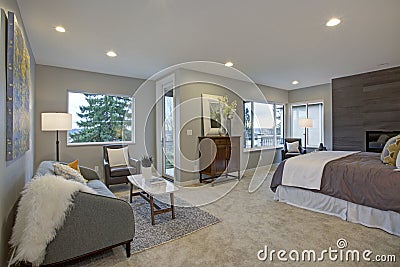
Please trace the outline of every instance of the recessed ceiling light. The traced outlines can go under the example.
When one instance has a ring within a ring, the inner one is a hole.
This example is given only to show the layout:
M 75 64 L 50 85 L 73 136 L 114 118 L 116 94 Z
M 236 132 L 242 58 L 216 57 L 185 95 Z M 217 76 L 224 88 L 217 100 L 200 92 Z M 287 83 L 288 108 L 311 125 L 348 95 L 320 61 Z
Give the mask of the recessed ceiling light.
M 325 25 L 329 27 L 337 26 L 337 25 L 341 23 L 341 20 L 338 18 L 331 18 L 331 19 L 327 21 Z
M 57 26 L 56 25 L 55 30 L 61 33 L 65 33 L 66 31 L 67 30 L 63 27 L 61 26 Z
M 293 83 L 291 84 L 295 85 L 299 84 L 299 81 L 295 80 L 291 82 Z
M 230 62 L 227 62 L 226 61 L 225 66 L 230 67 L 232 67 L 234 64 L 233 63 L 229 61 Z
M 111 57 L 115 57 L 118 55 L 113 51 L 109 51 L 105 54 L 108 56 Z

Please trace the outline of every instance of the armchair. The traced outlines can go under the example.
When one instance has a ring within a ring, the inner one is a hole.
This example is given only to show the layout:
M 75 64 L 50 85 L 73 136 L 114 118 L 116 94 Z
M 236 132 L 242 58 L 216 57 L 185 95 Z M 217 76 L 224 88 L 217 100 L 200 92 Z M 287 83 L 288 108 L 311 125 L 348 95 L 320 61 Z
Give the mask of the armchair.
M 116 145 L 104 145 L 103 148 L 104 165 L 105 181 L 107 187 L 117 184 L 127 183 L 127 176 L 141 173 L 140 160 L 135 159 L 130 157 L 128 151 L 127 157 L 129 160 L 129 162 L 124 162 L 127 164 L 119 165 L 114 165 L 110 164 L 109 150 L 116 149 L 120 150 L 123 148 L 127 147 L 127 145 L 120 144 Z
M 284 147 L 281 152 L 282 154 L 282 161 L 288 158 L 300 155 L 302 154 L 306 154 L 306 150 L 302 147 L 302 139 L 300 138 L 285 138 L 284 143 Z M 298 151 L 300 152 L 289 152 L 287 147 L 287 143 L 291 143 L 295 142 L 297 141 L 299 142 Z

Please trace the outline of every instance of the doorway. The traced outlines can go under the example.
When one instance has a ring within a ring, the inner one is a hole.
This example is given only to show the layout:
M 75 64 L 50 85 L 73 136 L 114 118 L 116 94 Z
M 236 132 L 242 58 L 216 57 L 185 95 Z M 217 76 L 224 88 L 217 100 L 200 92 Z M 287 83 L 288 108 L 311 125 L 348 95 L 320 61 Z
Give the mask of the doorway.
M 175 153 L 175 113 L 174 109 L 175 105 L 175 94 L 174 89 L 175 83 L 175 79 L 174 75 L 170 75 L 156 82 L 157 100 L 157 130 L 157 165 L 158 171 L 163 177 L 173 181 L 175 180 L 175 164 L 176 160 Z

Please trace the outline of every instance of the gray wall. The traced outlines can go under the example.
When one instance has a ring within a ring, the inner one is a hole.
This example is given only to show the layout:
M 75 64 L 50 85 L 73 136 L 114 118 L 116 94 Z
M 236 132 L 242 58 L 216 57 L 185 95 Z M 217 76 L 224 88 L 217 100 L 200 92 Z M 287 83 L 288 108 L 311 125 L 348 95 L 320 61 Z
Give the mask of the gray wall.
M 288 100 L 288 91 L 261 85 L 259 86 L 260 90 L 256 90 L 253 84 L 246 82 L 184 69 L 180 69 L 176 73 L 177 96 L 179 96 L 180 110 L 180 116 L 181 132 L 179 136 L 179 141 L 181 153 L 180 157 L 181 167 L 189 171 L 182 171 L 177 175 L 181 183 L 190 180 L 198 179 L 198 172 L 193 171 L 193 163 L 184 160 L 185 158 L 192 160 L 198 158 L 198 141 L 197 137 L 202 135 L 201 110 L 201 94 L 221 95 L 220 96 L 228 95 L 229 102 L 236 100 L 238 104 L 237 109 L 237 113 L 238 117 L 232 121 L 232 129 L 233 135 L 242 137 L 241 141 L 243 144 L 243 125 L 240 120 L 243 118 L 243 100 L 252 100 L 262 102 L 266 100 L 278 103 L 286 104 Z M 276 157 L 277 154 L 275 149 L 258 151 L 241 152 L 241 170 L 268 165 L 275 161 L 280 160 L 280 156 Z M 193 136 L 188 136 L 185 132 L 190 128 L 193 132 Z
M 324 104 L 324 144 L 330 151 L 332 148 L 332 90 L 330 82 L 329 84 L 326 84 L 310 87 L 289 91 L 288 100 L 289 98 L 289 103 L 303 102 L 308 101 L 319 100 L 323 100 Z M 290 136 L 291 131 L 290 127 L 291 125 L 290 120 L 290 116 L 286 116 L 287 119 L 286 122 L 287 127 L 286 136 Z M 286 114 L 290 114 L 290 109 L 289 105 L 288 105 Z
M 399 93 L 400 89 L 400 67 L 386 69 L 339 78 L 332 80 L 333 100 L 333 123 L 334 127 L 333 136 L 333 145 L 336 150 L 365 151 L 367 142 L 366 135 L 366 131 L 392 131 L 396 132 L 400 131 L 400 97 Z
M 0 240 L 0 266 L 6 266 L 6 261 L 8 257 L 8 249 L 9 251 L 8 241 L 11 235 L 11 231 L 15 215 L 16 207 L 20 192 L 27 181 L 31 179 L 33 172 L 33 152 L 35 148 L 34 140 L 34 121 L 33 110 L 34 106 L 35 62 L 32 52 L 31 54 L 31 78 L 32 84 L 30 94 L 31 99 L 30 108 L 31 131 L 30 138 L 30 150 L 25 153 L 21 158 L 10 162 L 6 162 L 5 155 L 5 146 L 6 142 L 5 131 L 5 109 L 6 83 L 4 82 L 6 77 L 5 62 L 6 62 L 5 55 L 4 46 L 6 42 L 4 33 L 5 25 L 2 24 L 0 32 L 1 33 L 0 42 L 3 46 L 0 52 L 0 61 L 3 62 L 0 66 L 0 155 Z M 12 11 L 16 14 L 18 23 L 25 33 L 22 20 L 20 16 L 19 9 L 15 0 L 0 0 L 0 6 L 5 12 Z M 25 38 L 29 49 L 29 39 Z
M 138 92 L 137 90 L 145 80 L 89 72 L 56 67 L 37 65 L 36 72 L 36 91 L 35 98 L 36 102 L 35 111 L 35 141 L 36 145 L 35 156 L 35 168 L 43 160 L 55 160 L 55 144 L 56 132 L 41 132 L 41 113 L 46 112 L 67 112 L 67 90 L 95 93 L 131 95 L 135 94 L 136 101 L 135 110 L 136 143 L 129 146 L 130 155 L 136 158 L 141 158 L 142 155 L 147 154 L 155 155 L 155 112 L 150 112 L 153 104 L 155 97 L 155 87 L 154 82 L 147 83 L 147 88 L 141 88 Z M 102 145 L 70 146 L 66 146 L 67 132 L 60 132 L 60 161 L 68 162 L 79 159 L 81 165 L 90 167 L 99 166 L 99 172 L 103 177 L 103 164 Z M 150 113 L 150 118 L 146 117 Z

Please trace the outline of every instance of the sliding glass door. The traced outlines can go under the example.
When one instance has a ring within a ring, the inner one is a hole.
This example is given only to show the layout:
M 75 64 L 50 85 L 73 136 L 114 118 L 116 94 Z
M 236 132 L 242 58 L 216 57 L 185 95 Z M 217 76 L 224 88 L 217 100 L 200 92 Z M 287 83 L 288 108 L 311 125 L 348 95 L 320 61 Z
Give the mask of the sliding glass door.
M 162 175 L 167 178 L 174 179 L 174 159 L 175 157 L 174 152 L 175 148 L 174 143 L 174 102 L 173 87 L 173 83 L 169 83 L 164 85 L 163 84 L 164 93 L 162 101 L 163 103 L 163 114 L 162 118 L 163 123 L 162 132 L 162 158 L 163 156 L 162 165 Z

